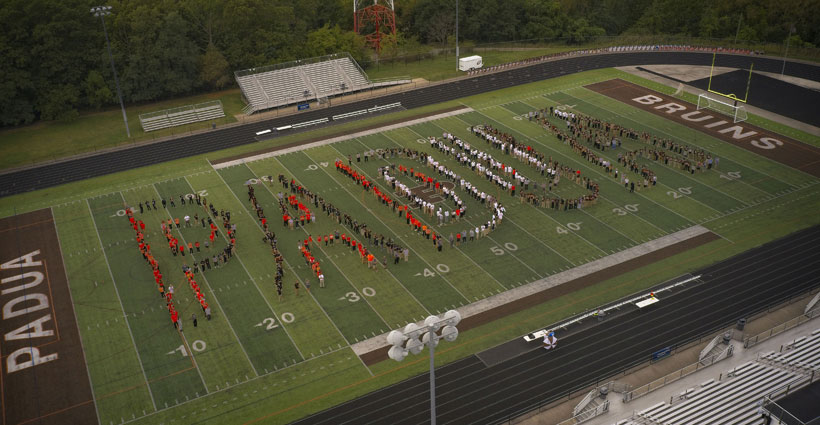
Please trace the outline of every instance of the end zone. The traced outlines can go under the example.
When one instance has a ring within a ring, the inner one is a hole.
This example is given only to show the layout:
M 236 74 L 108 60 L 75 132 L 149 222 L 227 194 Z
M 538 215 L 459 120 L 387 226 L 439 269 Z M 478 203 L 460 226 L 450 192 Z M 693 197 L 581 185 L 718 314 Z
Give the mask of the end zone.
M 725 115 L 697 109 L 696 105 L 678 99 L 671 95 L 667 95 L 620 79 L 613 79 L 584 86 L 586 88 L 637 108 L 668 119 L 777 162 L 804 172 L 815 177 L 820 177 L 820 149 L 747 123 L 732 123 L 731 118 Z
M 54 220 L 50 208 L 0 219 L 0 239 L 4 240 L 0 248 L 0 304 L 2 311 L 0 322 L 0 358 L 2 365 L 0 384 L 2 407 L 2 425 L 35 422 L 40 424 L 99 423 L 70 294 Z

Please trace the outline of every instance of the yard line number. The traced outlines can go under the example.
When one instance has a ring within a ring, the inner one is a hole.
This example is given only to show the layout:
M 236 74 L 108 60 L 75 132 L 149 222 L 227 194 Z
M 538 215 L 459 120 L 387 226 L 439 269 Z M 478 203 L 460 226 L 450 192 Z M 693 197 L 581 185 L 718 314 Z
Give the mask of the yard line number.
M 556 232 L 559 234 L 567 234 L 570 232 L 566 229 L 568 229 L 572 231 L 580 231 L 582 222 L 572 222 L 566 224 L 566 227 L 558 226 L 556 228 Z
M 497 246 L 493 246 L 489 248 L 491 249 L 490 250 L 494 255 L 499 256 L 504 255 L 505 253 L 504 249 L 501 248 Z M 509 252 L 513 252 L 518 250 L 518 246 L 512 242 L 508 242 L 504 244 L 504 248 Z
M 628 214 L 628 212 L 637 212 L 639 204 L 628 204 L 623 207 L 624 208 L 619 208 L 617 207 L 612 209 L 612 212 L 620 216 L 624 216 Z
M 692 193 L 692 188 L 690 187 L 681 187 L 674 191 L 667 191 L 667 195 L 671 196 L 673 199 L 677 199 L 682 197 L 682 195 L 691 195 Z
M 339 300 L 346 300 L 350 302 L 358 302 L 361 298 L 358 293 L 351 291 L 352 292 L 347 292 L 344 296 L 339 298 Z M 372 297 L 376 295 L 375 289 L 368 287 L 363 287 L 361 291 L 362 294 L 367 297 Z
M 720 174 L 720 178 L 721 178 L 732 181 L 732 180 L 736 180 L 741 178 L 741 172 L 739 171 L 731 171 L 733 172 L 728 172 L 725 174 Z
M 280 326 L 276 323 L 276 319 L 273 317 L 267 317 L 261 322 L 253 326 L 256 327 L 265 326 L 265 330 L 272 330 Z M 284 312 L 281 316 L 281 321 L 284 323 L 291 323 L 295 320 L 295 316 L 289 312 Z
M 195 340 L 191 345 L 191 349 L 196 352 L 203 352 L 206 348 L 206 343 L 202 340 Z M 178 351 L 182 356 L 187 357 L 189 354 L 187 349 L 183 343 L 173 350 L 165 354 L 171 355 Z
M 434 267 L 440 274 L 448 273 L 450 270 L 449 266 L 445 264 L 438 264 Z M 422 273 L 415 273 L 415 277 L 420 275 L 426 277 L 432 277 L 437 274 L 429 268 L 424 268 Z

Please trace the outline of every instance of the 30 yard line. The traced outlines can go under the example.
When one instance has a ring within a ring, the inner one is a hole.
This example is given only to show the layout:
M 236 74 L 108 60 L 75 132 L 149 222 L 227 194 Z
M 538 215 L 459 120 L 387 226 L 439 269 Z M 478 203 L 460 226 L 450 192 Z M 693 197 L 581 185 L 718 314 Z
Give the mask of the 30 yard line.
M 376 214 L 372 214 L 374 218 L 375 218 L 394 233 L 397 239 L 401 241 L 406 247 L 414 252 L 418 258 L 422 260 L 426 264 L 433 270 L 436 270 L 429 262 L 407 243 L 385 223 Z M 346 188 L 333 176 L 324 169 L 322 170 L 333 180 L 337 183 L 337 185 L 350 195 L 351 199 L 354 199 L 367 210 L 368 208 Z M 443 275 L 439 273 L 438 275 L 454 289 L 468 303 L 472 302 Z M 329 146 L 333 147 L 339 154 L 345 156 L 332 145 Z
M 603 225 L 610 228 L 610 229 L 636 244 L 637 242 L 628 236 L 604 222 L 599 219 L 586 211 L 585 208 L 577 208 L 582 212 L 587 215 L 594 220 Z M 529 206 L 541 212 L 545 215 L 549 216 L 536 206 L 530 204 L 525 202 Z M 446 131 L 444 128 L 433 122 L 430 122 L 440 128 L 441 130 Z M 524 163 L 517 158 L 515 158 L 518 162 L 528 167 L 528 165 Z M 603 249 L 599 248 L 596 244 L 596 248 L 597 248 L 606 254 Z
M 517 133 L 525 138 L 530 140 L 562 157 L 566 158 L 568 161 L 580 166 L 584 164 L 570 156 L 561 152 L 542 142 L 520 131 L 514 129 L 482 113 L 478 112 L 480 114 L 490 121 L 497 123 L 502 126 L 508 128 L 512 131 Z M 639 192 L 636 192 L 637 195 L 645 199 L 649 202 L 662 208 L 681 218 L 689 224 L 694 224 L 694 222 L 688 218 L 649 198 Z M 607 177 L 595 167 L 591 167 L 589 170 L 605 178 Z M 542 134 L 541 136 L 546 136 L 546 134 Z
M 248 213 L 252 221 L 256 224 L 258 229 L 264 234 L 264 231 L 256 220 L 251 217 L 253 217 L 248 209 L 241 201 L 236 194 L 231 188 L 218 171 L 219 170 L 213 169 L 220 178 L 227 188 L 229 192 L 231 192 L 236 199 Z M 312 293 L 308 292 L 314 301 L 328 320 L 340 334 L 347 344 L 348 348 L 351 345 L 349 341 L 330 317 Z M 359 356 L 354 353 L 354 354 L 362 363 L 371 376 L 374 376 L 373 372 L 367 366 Z M 296 276 L 295 270 L 283 256 L 284 260 L 291 272 Z M 255 175 L 250 169 L 246 166 L 251 173 Z M 293 342 L 295 347 L 295 342 Z
M 142 373 L 155 411 L 157 411 L 157 408 L 151 388 L 145 372 L 139 351 L 131 330 L 127 314 L 125 311 L 111 268 L 104 247 L 90 204 L 90 203 L 86 197 L 86 201 L 100 246 L 101 250 L 113 284 L 117 298 L 123 312 L 123 316 L 125 321 L 137 355 Z
M 543 276 L 527 264 L 512 252 L 508 252 L 509 256 L 510 255 L 535 274 L 538 278 L 542 278 Z M 387 134 L 385 133 L 382 135 L 391 141 L 391 142 L 400 147 L 404 147 Z M 470 260 L 473 264 L 478 265 L 470 256 L 465 253 L 458 247 L 455 248 Z M 484 271 L 497 282 L 504 290 L 508 289 L 499 281 L 486 270 Z M 544 244 L 537 238 L 533 235 L 525 231 L 528 234 L 537 242 L 551 250 L 551 248 Z M 488 232 L 487 238 L 494 242 L 498 245 L 503 245 L 495 239 L 491 237 Z M 471 227 L 476 227 L 474 223 L 468 219 L 464 218 L 463 220 L 468 223 L 469 223 Z M 356 140 L 368 149 L 372 149 L 369 147 L 359 140 Z M 506 218 L 511 222 L 509 223 L 515 224 L 510 217 Z M 422 136 L 413 130 L 411 130 L 420 136 Z M 385 185 L 380 184 L 378 184 L 383 187 Z M 385 187 L 386 191 L 390 189 Z M 483 267 L 478 266 L 483 270 Z M 376 180 L 374 178 L 374 183 Z M 425 222 L 427 221 L 425 218 Z

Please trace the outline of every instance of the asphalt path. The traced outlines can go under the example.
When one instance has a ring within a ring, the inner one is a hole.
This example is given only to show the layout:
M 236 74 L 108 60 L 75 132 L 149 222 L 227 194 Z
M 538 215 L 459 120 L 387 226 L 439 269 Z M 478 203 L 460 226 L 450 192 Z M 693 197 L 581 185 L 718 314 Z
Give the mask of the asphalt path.
M 496 423 L 510 418 L 546 401 L 558 399 L 650 358 L 651 354 L 661 349 L 686 343 L 820 285 L 820 276 L 816 272 L 820 264 L 820 226 L 815 226 L 692 273 L 701 276 L 703 283 L 666 296 L 644 312 L 637 309 L 565 337 L 558 333 L 559 343 L 557 350 L 545 351 L 535 342 L 530 352 L 487 368 L 475 355 L 436 369 L 437 423 Z M 298 424 L 357 424 L 370 423 L 415 424 L 429 423 L 429 379 L 427 373 L 415 377 L 303 419 Z
M 309 121 L 380 105 L 401 102 L 404 108 L 410 109 L 519 85 L 589 70 L 613 67 L 660 64 L 709 65 L 712 61 L 712 52 L 648 52 L 610 53 L 558 58 L 545 62 L 499 72 L 482 74 L 444 84 L 438 84 L 328 108 L 311 110 L 295 115 L 230 127 L 156 143 L 140 145 L 131 148 L 107 152 L 7 173 L 0 175 L 0 197 L 8 196 L 99 176 L 256 142 L 256 132 L 296 123 Z M 775 58 L 755 56 L 718 54 L 718 62 L 727 67 L 746 68 L 753 62 L 756 70 L 767 72 L 780 72 L 784 61 Z M 785 74 L 820 82 L 820 65 L 787 61 Z

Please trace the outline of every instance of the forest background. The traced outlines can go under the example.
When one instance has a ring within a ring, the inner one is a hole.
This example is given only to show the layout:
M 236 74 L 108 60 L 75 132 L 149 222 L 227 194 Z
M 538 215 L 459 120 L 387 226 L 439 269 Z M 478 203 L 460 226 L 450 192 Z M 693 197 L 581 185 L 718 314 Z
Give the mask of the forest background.
M 397 35 L 378 57 L 353 30 L 352 0 L 118 0 L 107 2 L 114 12 L 105 19 L 125 103 L 142 103 L 223 89 L 235 85 L 232 71 L 340 52 L 348 52 L 366 68 L 377 60 L 444 50 L 454 46 L 455 0 L 396 0 Z M 817 0 L 532 0 L 459 0 L 459 44 L 466 47 L 516 41 L 550 41 L 577 47 L 605 37 L 669 35 L 741 42 L 785 44 L 787 37 L 792 48 L 811 48 L 820 45 L 820 7 Z M 107 55 L 102 23 L 89 12 L 94 4 L 81 0 L 4 0 L 0 5 L 0 78 L 0 126 L 16 126 L 42 120 L 74 120 L 80 113 L 109 107 L 117 102 L 113 76 Z

